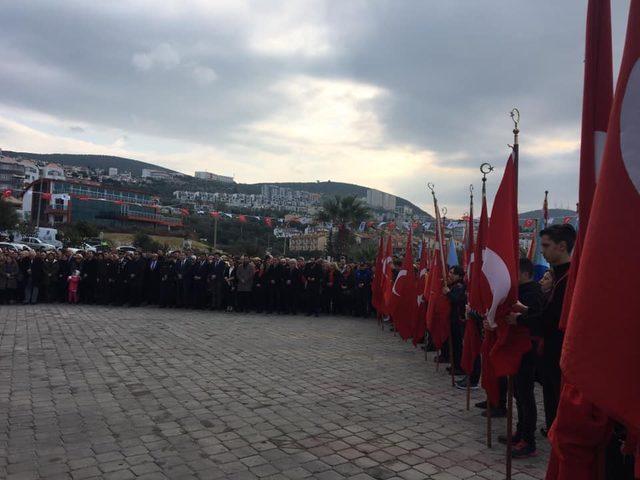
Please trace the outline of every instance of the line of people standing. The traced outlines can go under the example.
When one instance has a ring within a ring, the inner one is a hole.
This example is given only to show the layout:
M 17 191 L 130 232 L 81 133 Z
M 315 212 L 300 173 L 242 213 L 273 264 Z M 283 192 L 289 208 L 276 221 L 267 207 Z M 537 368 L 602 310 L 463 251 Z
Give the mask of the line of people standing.
M 163 308 L 194 308 L 245 312 L 250 311 L 285 314 L 304 313 L 317 316 L 322 313 L 367 316 L 372 315 L 371 296 L 372 267 L 367 263 L 347 263 L 344 258 L 337 262 L 329 262 L 321 258 L 313 259 L 277 257 L 267 255 L 263 258 L 243 256 L 237 257 L 225 256 L 218 253 L 198 254 L 190 251 L 158 252 L 77 252 L 63 251 L 35 252 L 0 251 L 0 303 L 75 302 L 134 306 L 143 305 L 156 305 Z

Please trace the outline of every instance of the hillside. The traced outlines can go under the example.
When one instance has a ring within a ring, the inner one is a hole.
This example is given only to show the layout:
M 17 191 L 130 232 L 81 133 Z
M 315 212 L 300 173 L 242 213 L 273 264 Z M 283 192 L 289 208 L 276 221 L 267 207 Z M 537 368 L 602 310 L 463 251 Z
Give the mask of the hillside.
M 263 185 L 277 185 L 288 188 L 326 195 L 330 195 L 366 197 L 368 187 L 348 183 L 328 181 L 320 182 L 274 182 L 250 184 L 212 182 L 187 176 L 170 180 L 156 181 L 151 184 L 154 193 L 164 201 L 171 201 L 173 190 L 192 190 L 196 191 L 259 194 Z M 93 169 L 106 169 L 110 167 L 116 168 L 120 171 L 130 171 L 134 177 L 141 177 L 142 169 L 151 169 L 169 172 L 173 171 L 161 166 L 124 157 L 102 155 L 80 154 L 44 154 L 3 150 L 4 155 L 17 158 L 26 158 L 38 161 L 58 163 L 65 165 L 83 166 Z M 410 206 L 416 213 L 428 214 L 412 203 L 400 197 L 396 197 L 398 206 Z M 136 187 L 146 191 L 144 184 Z
M 42 154 L 23 152 L 18 152 L 3 150 L 3 154 L 10 157 L 19 158 L 25 158 L 38 161 L 51 162 L 66 165 L 83 166 L 94 169 L 97 168 L 106 169 L 112 167 L 116 168 L 120 171 L 129 171 L 133 175 L 138 177 L 142 175 L 142 169 L 151 169 L 169 172 L 173 172 L 172 170 L 153 164 L 123 157 L 102 155 L 66 154 Z
M 568 216 L 574 216 L 578 213 L 574 211 L 566 209 L 549 209 L 549 218 L 560 218 Z M 523 219 L 527 219 L 531 218 L 533 219 L 538 218 L 542 218 L 542 209 L 532 210 L 534 211 L 523 212 L 519 214 L 519 218 Z

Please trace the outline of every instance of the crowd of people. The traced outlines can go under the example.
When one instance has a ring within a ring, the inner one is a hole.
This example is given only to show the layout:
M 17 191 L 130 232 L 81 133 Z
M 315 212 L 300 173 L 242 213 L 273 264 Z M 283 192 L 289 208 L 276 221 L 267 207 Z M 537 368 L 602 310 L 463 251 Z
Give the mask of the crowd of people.
M 371 294 L 372 267 L 367 263 L 348 263 L 344 257 L 337 262 L 330 262 L 320 258 L 290 258 L 267 255 L 263 258 L 238 257 L 226 256 L 219 253 L 199 254 L 189 251 L 158 252 L 114 251 L 96 253 L 90 251 L 73 253 L 65 249 L 58 251 L 28 252 L 0 251 L 0 303 L 14 303 L 61 302 L 127 306 L 156 305 L 162 308 L 188 308 L 282 314 L 302 313 L 317 316 L 321 313 L 351 315 L 366 317 L 372 315 Z
M 335 263 L 319 258 L 290 258 L 267 255 L 262 258 L 224 256 L 220 253 L 198 254 L 190 251 L 158 252 L 122 252 L 115 250 L 101 253 L 85 252 L 72 253 L 66 250 L 43 252 L 0 251 L 0 303 L 60 302 L 128 306 L 153 305 L 163 308 L 188 308 L 273 314 L 344 315 L 367 317 L 376 315 L 372 302 L 372 283 L 375 267 L 368 263 L 349 263 L 344 257 Z M 561 392 L 560 360 L 563 338 L 560 322 L 572 251 L 576 240 L 576 231 L 569 225 L 552 225 L 541 232 L 541 248 L 550 268 L 540 281 L 534 280 L 534 266 L 530 260 L 521 257 L 519 265 L 519 299 L 506 321 L 528 328 L 532 343 L 531 350 L 522 357 L 518 373 L 514 376 L 514 393 L 517 411 L 512 454 L 514 458 L 525 458 L 536 454 L 537 405 L 534 386 L 536 382 L 542 384 L 545 425 L 539 432 L 545 436 L 555 419 Z M 452 364 L 447 368 L 459 377 L 456 387 L 478 389 L 481 373 L 481 359 L 477 357 L 472 374 L 466 375 L 461 366 L 464 332 L 468 321 L 474 321 L 480 330 L 490 328 L 483 316 L 469 310 L 465 270 L 458 265 L 448 268 L 447 286 L 442 289 L 450 304 L 451 352 L 447 342 L 437 354 L 435 361 Z M 506 416 L 507 381 L 503 377 L 500 381 L 500 401 L 488 409 L 492 417 Z M 416 340 L 427 350 L 433 349 L 428 337 Z M 394 278 L 400 269 L 403 260 L 394 256 Z M 486 401 L 475 405 L 488 414 Z M 383 318 L 385 322 L 393 329 L 393 319 Z M 500 436 L 499 441 L 506 442 L 506 436 Z

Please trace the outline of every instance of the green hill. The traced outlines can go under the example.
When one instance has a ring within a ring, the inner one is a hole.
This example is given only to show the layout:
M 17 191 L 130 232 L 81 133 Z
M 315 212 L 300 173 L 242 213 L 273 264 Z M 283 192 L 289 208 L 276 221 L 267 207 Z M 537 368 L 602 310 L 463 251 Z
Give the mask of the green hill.
M 154 183 L 138 185 L 135 187 L 144 190 L 150 189 L 164 201 L 171 201 L 173 190 L 188 190 L 208 192 L 217 192 L 259 194 L 263 185 L 278 185 L 283 187 L 325 195 L 330 195 L 366 197 L 368 187 L 348 183 L 328 181 L 320 182 L 271 182 L 251 184 L 214 182 L 199 179 L 189 176 L 185 176 L 169 180 L 154 181 Z M 93 169 L 100 169 L 117 168 L 119 172 L 128 171 L 135 177 L 141 177 L 143 169 L 151 169 L 174 173 L 174 171 L 161 166 L 129 158 L 115 156 L 84 154 L 44 154 L 3 150 L 4 155 L 16 158 L 26 158 L 38 161 L 58 163 L 64 165 L 84 166 Z M 397 197 L 397 206 L 409 206 L 417 213 L 429 215 L 421 209 L 404 198 Z
M 549 209 L 549 218 L 560 218 L 568 216 L 574 216 L 578 213 L 574 211 L 566 209 Z M 524 219 L 531 219 L 542 218 L 543 214 L 541 209 L 536 210 L 519 213 L 519 218 Z
M 107 169 L 111 167 L 116 168 L 120 171 L 129 171 L 134 176 L 140 177 L 142 174 L 142 169 L 150 169 L 159 170 L 167 172 L 174 172 L 174 171 L 157 165 L 128 158 L 115 156 L 82 154 L 41 154 L 3 150 L 3 154 L 9 157 L 30 159 L 38 161 L 49 162 L 65 165 L 82 166 L 94 169 L 96 168 Z

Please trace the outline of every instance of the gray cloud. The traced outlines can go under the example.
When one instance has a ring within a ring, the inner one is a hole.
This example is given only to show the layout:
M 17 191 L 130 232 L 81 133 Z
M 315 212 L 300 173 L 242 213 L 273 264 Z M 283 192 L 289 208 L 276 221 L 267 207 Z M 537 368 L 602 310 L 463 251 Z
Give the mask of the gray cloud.
M 99 125 L 123 131 L 218 147 L 240 144 L 287 156 L 288 147 L 246 134 L 249 126 L 287 108 L 290 99 L 272 86 L 294 75 L 353 81 L 382 88 L 385 92 L 372 105 L 383 127 L 381 144 L 399 144 L 434 152 L 436 165 L 456 168 L 456 175 L 440 179 L 443 196 L 460 199 L 468 183 L 478 178 L 477 167 L 483 160 L 502 165 L 507 155 L 505 145 L 511 141 L 509 111 L 514 105 L 522 109 L 522 201 L 531 207 L 539 203 L 540 191 L 551 188 L 566 204 L 575 200 L 577 152 L 545 156 L 527 154 L 526 144 L 533 138 L 576 136 L 579 129 L 586 2 L 528 1 L 524 0 L 471 2 L 459 0 L 419 2 L 376 1 L 363 3 L 330 1 L 305 4 L 301 20 L 312 22 L 292 39 L 302 46 L 287 50 L 287 41 L 271 40 L 262 32 L 272 15 L 281 15 L 270 33 L 297 28 L 297 18 L 286 13 L 301 9 L 294 3 L 275 13 L 268 2 L 252 2 L 249 7 L 212 12 L 196 2 L 178 2 L 165 9 L 150 8 L 151 3 L 56 1 L 37 0 L 0 3 L 0 52 L 6 60 L 0 75 L 0 104 L 46 113 L 68 122 Z M 432 174 L 425 170 L 398 182 L 394 192 L 424 204 L 424 183 Z M 615 46 L 620 47 L 628 4 L 628 0 L 614 3 Z M 315 35 L 326 42 L 329 48 L 304 46 Z M 284 49 L 271 55 L 255 45 Z M 285 180 L 288 172 L 274 172 L 274 178 Z M 304 158 L 299 158 L 295 168 L 305 169 Z M 265 13 L 250 18 L 254 10 Z

